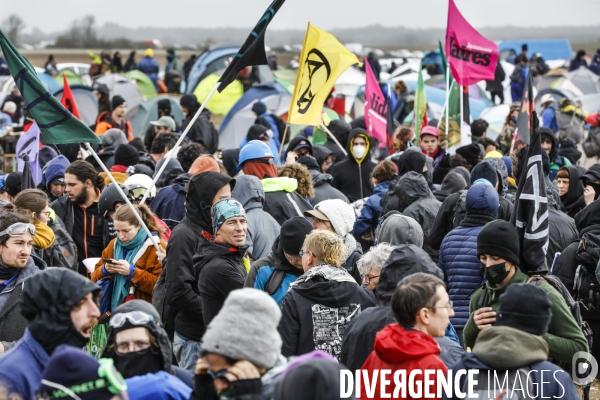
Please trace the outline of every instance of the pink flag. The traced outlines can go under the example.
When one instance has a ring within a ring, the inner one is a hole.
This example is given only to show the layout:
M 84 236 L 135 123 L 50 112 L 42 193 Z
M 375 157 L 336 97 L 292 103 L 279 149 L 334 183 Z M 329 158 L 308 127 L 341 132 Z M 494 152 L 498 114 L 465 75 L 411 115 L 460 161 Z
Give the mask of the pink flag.
M 465 19 L 457 8 L 453 0 L 449 0 L 449 5 L 445 49 L 448 61 L 452 71 L 453 76 L 461 86 L 468 86 L 476 83 L 482 80 L 493 80 L 499 55 L 498 46 L 493 42 L 487 39 L 477 32 Z
M 387 135 L 386 129 L 387 125 L 386 113 L 387 111 L 387 104 L 378 83 L 366 58 L 365 59 L 365 66 L 366 78 L 364 112 L 364 116 L 368 134 L 379 141 L 379 148 L 385 148 Z

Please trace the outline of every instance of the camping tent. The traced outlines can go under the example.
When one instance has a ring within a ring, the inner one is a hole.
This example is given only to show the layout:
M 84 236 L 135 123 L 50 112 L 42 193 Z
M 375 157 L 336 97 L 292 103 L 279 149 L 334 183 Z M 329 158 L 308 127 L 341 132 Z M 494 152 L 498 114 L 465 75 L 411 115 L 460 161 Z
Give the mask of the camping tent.
M 209 75 L 217 71 L 224 70 L 226 66 L 226 62 L 237 54 L 240 46 L 224 46 L 220 47 L 215 47 L 208 49 L 198 56 L 190 72 L 188 79 L 188 84 L 186 88 L 186 93 L 193 93 L 199 83 Z
M 138 70 L 132 70 L 125 73 L 125 76 L 129 79 L 135 82 L 136 86 L 145 98 L 150 98 L 157 95 L 156 89 L 153 83 L 148 76 L 144 73 Z
M 133 132 L 135 136 L 143 138 L 150 122 L 158 119 L 157 103 L 163 99 L 168 99 L 171 104 L 171 114 L 177 122 L 181 122 L 185 118 L 179 104 L 179 98 L 174 96 L 166 95 L 159 95 L 140 103 L 135 107 L 129 109 L 125 117 L 125 118 L 131 122 Z
M 53 79 L 51 75 L 44 73 L 38 73 L 37 75 L 40 80 L 47 88 L 50 93 L 52 93 L 59 89 L 61 86 Z
M 584 93 L 571 81 L 567 72 L 561 69 L 557 69 L 551 71 L 544 76 L 540 80 L 536 85 L 537 89 L 541 91 L 548 88 L 557 90 L 572 98 L 582 96 Z
M 212 97 L 206 105 L 206 108 L 216 115 L 226 115 L 236 103 L 244 94 L 244 89 L 242 84 L 239 80 L 235 80 L 221 92 L 215 91 Z M 203 104 L 214 87 L 219 80 L 221 75 L 220 73 L 215 73 L 208 76 L 199 83 L 193 93 L 199 102 Z
M 97 79 L 95 85 L 104 84 L 109 88 L 111 99 L 115 95 L 120 95 L 125 99 L 128 109 L 132 110 L 145 100 L 140 91 L 134 82 L 122 75 L 118 74 L 106 74 Z
M 600 93 L 600 77 L 588 69 L 589 68 L 581 67 L 579 69 L 569 72 L 568 76 L 572 83 L 578 88 L 585 94 Z
M 285 114 L 288 110 L 291 99 L 290 93 L 278 83 L 269 83 L 250 88 L 235 104 L 223 120 L 220 127 L 219 147 L 224 148 L 228 148 L 237 147 L 245 137 L 248 130 L 254 123 L 256 117 L 251 109 L 253 104 L 259 100 L 265 103 L 269 112 L 278 115 Z
M 96 123 L 96 119 L 98 115 L 98 101 L 94 92 L 94 88 L 89 86 L 76 84 L 74 85 L 70 85 L 73 96 L 82 121 L 87 125 L 92 125 Z M 62 99 L 63 89 L 62 87 L 52 94 L 58 99 Z
M 59 71 L 56 77 L 54 78 L 57 83 L 62 87 L 64 82 L 63 77 L 63 73 L 64 73 L 70 86 L 77 85 L 85 85 L 85 83 L 84 79 L 74 72 L 73 70 L 69 69 L 64 69 L 60 71 Z

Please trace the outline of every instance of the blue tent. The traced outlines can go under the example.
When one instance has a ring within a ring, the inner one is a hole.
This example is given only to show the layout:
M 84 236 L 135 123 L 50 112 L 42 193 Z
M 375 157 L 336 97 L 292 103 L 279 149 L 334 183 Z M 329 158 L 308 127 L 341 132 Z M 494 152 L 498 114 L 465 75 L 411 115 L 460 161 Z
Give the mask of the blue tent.
M 50 93 L 54 93 L 57 90 L 61 88 L 61 85 L 57 83 L 51 75 L 44 73 L 38 73 L 37 75 L 41 82 L 42 81 L 48 89 Z
M 226 68 L 226 61 L 231 57 L 235 56 L 239 50 L 239 46 L 225 46 L 208 49 L 203 52 L 196 60 L 190 72 L 186 89 L 186 93 L 193 93 L 197 85 L 206 77 L 213 73 Z
M 76 84 L 70 86 L 74 99 L 82 121 L 89 126 L 95 124 L 98 113 L 98 101 L 94 92 L 95 88 L 85 85 Z M 62 99 L 63 87 L 61 87 L 52 94 L 60 101 Z

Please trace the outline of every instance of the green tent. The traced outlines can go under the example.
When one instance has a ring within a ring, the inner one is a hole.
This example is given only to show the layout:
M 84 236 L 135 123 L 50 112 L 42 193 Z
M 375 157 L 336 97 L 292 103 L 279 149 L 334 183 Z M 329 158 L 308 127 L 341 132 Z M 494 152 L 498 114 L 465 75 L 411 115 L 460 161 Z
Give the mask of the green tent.
M 83 79 L 83 78 L 78 75 L 72 70 L 67 68 L 62 70 L 58 72 L 57 76 L 55 78 L 56 82 L 62 87 L 64 82 L 63 77 L 63 73 L 65 74 L 70 87 L 71 86 L 77 84 L 82 85 L 86 85 L 86 84 Z
M 148 76 L 144 73 L 140 71 L 136 70 L 132 70 L 125 73 L 125 75 L 128 79 L 133 80 L 141 93 L 144 97 L 149 98 L 156 96 L 157 92 L 153 83 Z

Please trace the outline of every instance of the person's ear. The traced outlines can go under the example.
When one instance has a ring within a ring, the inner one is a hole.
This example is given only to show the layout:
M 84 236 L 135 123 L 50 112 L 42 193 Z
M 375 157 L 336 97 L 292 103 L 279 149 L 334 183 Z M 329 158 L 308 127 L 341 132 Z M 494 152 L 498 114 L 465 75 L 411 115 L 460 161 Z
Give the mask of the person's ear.
M 32 212 L 31 215 L 31 220 L 35 220 L 36 212 Z
M 428 325 L 430 321 L 430 312 L 432 311 L 427 308 L 423 307 L 418 311 L 416 319 L 418 320 L 415 322 L 419 322 L 424 325 Z
M 165 146 L 163 152 L 165 154 L 169 151 L 168 146 Z

